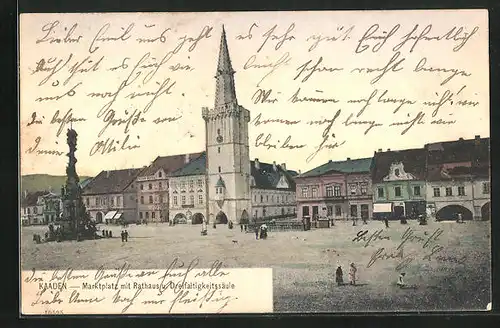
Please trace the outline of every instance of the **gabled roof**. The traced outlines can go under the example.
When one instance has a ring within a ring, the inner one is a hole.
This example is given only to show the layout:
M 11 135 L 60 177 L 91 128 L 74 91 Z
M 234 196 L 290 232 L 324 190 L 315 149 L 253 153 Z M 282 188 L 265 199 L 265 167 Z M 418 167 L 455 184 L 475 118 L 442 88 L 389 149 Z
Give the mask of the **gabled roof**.
M 395 151 L 376 152 L 374 156 L 374 161 L 372 171 L 372 182 L 377 183 L 382 182 L 384 177 L 388 175 L 390 168 L 393 163 L 402 162 L 404 167 L 405 172 L 410 173 L 415 176 L 416 179 L 421 180 L 425 180 L 426 162 L 426 154 L 427 152 L 425 148 L 420 148 L 416 149 L 411 149 Z
M 185 165 L 169 174 L 169 176 L 175 177 L 184 176 L 200 175 L 204 175 L 206 171 L 206 154 L 204 151 L 201 155 L 195 158 Z
M 280 165 L 276 165 L 267 163 L 259 162 L 259 170 L 255 166 L 255 161 L 251 161 L 251 174 L 255 181 L 255 186 L 252 188 L 263 189 L 284 189 L 282 188 L 276 188 L 282 176 L 284 176 L 287 181 L 289 188 L 295 190 L 295 182 L 292 175 L 290 174 L 288 170 L 284 170 Z M 276 170 L 273 168 L 276 167 Z
M 219 177 L 219 178 L 215 186 L 216 187 L 220 187 L 225 188 L 225 184 L 222 178 L 223 177 Z
M 427 181 L 444 181 L 457 180 L 470 179 L 472 176 L 472 167 L 459 166 L 447 169 L 437 166 L 434 167 L 429 167 L 427 171 Z
M 202 152 L 198 153 L 182 154 L 168 156 L 158 157 L 153 161 L 151 165 L 150 165 L 139 174 L 140 177 L 147 176 L 151 176 L 155 174 L 159 169 L 163 169 L 163 170 L 167 175 L 177 170 L 182 167 L 186 164 L 186 156 L 189 156 L 190 160 L 194 159 L 202 155 L 204 153 Z
M 38 198 L 45 195 L 49 193 L 48 191 L 37 191 L 35 192 L 30 192 L 22 195 L 21 202 L 21 206 L 25 207 L 28 206 L 36 206 L 37 204 Z
M 302 174 L 298 176 L 298 178 L 309 177 L 316 177 L 324 175 L 335 172 L 342 173 L 369 173 L 373 158 L 369 157 L 371 158 L 353 159 L 342 161 L 330 161 L 324 164 Z
M 428 151 L 427 160 L 428 165 L 461 162 L 489 162 L 489 138 L 481 138 L 477 137 L 474 139 L 462 139 L 451 141 L 430 143 L 425 145 L 425 149 Z
M 142 169 L 133 168 L 135 169 L 127 169 L 106 171 L 102 171 L 94 178 L 90 181 L 83 191 L 83 194 L 100 194 L 119 193 L 124 191 L 136 178 Z

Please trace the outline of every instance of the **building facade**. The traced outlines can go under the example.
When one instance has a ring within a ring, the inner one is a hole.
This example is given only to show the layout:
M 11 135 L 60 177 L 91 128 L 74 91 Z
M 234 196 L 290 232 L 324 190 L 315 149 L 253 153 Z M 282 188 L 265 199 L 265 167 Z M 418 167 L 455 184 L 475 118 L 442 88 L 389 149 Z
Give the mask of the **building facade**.
M 60 195 L 50 192 L 41 197 L 40 203 L 43 207 L 43 223 L 46 224 L 54 223 L 58 219 L 61 214 L 62 210 L 62 201 Z
M 122 170 L 102 171 L 86 185 L 82 192 L 82 198 L 88 212 L 90 213 L 91 219 L 97 223 L 119 223 L 124 222 L 129 223 L 133 223 L 137 222 L 137 187 L 135 180 L 142 169 L 124 169 Z
M 454 141 L 438 142 L 425 145 L 427 153 L 427 196 L 428 214 L 438 220 L 456 220 L 458 212 L 462 214 L 462 218 L 466 220 L 479 219 L 489 219 L 490 212 L 489 177 L 489 138 L 481 138 L 477 135 L 475 138 L 466 140 L 462 138 Z
M 405 217 L 414 218 L 426 214 L 426 183 L 425 179 L 426 161 L 426 152 L 424 148 L 419 149 L 411 149 L 395 151 L 388 150 L 384 152 L 380 149 L 375 153 L 372 171 L 373 199 L 373 204 L 390 204 L 392 211 L 390 217 L 395 218 Z
M 271 164 L 261 162 L 256 158 L 251 164 L 251 177 L 250 181 L 251 193 L 251 220 L 295 218 L 296 216 L 296 204 L 295 193 L 296 187 L 294 178 L 298 174 L 294 171 L 290 171 L 286 169 L 286 162 L 279 165 L 274 162 Z
M 201 224 L 206 218 L 206 154 L 203 153 L 199 156 L 194 158 L 182 167 L 169 174 L 170 187 L 169 190 L 169 220 L 177 224 L 187 223 L 192 224 Z
M 21 201 L 21 224 L 25 226 L 30 225 L 40 225 L 44 224 L 43 210 L 44 208 L 42 200 L 42 197 L 48 193 L 47 191 L 27 192 L 25 191 L 22 196 Z
M 370 171 L 372 163 L 372 158 L 354 159 L 349 158 L 345 161 L 330 161 L 325 164 L 304 173 L 296 177 L 296 190 L 297 210 L 299 218 L 325 218 L 341 220 L 352 219 L 369 219 L 372 215 L 372 193 Z
M 223 29 L 221 38 L 218 63 L 216 73 L 216 86 L 214 107 L 210 109 L 206 107 L 202 109 L 202 116 L 205 122 L 207 165 L 206 186 L 207 197 L 206 214 L 209 222 L 227 223 L 229 219 L 236 223 L 248 220 L 251 209 L 250 172 L 249 144 L 248 127 L 250 120 L 250 112 L 238 103 L 235 90 L 234 71 L 230 60 L 225 31 Z
M 140 222 L 168 222 L 170 218 L 170 179 L 169 174 L 177 170 L 187 164 L 193 159 L 198 158 L 203 153 L 194 153 L 192 154 L 186 154 L 158 157 L 146 168 L 139 174 L 136 180 L 137 189 L 137 217 Z

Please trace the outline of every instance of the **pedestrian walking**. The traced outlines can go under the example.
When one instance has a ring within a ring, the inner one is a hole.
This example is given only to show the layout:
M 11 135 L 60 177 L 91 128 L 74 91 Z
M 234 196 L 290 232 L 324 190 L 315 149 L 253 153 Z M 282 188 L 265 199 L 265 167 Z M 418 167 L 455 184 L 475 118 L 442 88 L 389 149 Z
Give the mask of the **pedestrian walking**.
M 260 230 L 258 226 L 255 227 L 255 232 L 256 240 L 260 239 L 259 238 L 259 230 Z
M 389 222 L 387 217 L 384 217 L 384 220 L 386 228 L 389 228 Z
M 340 265 L 339 264 L 336 270 L 336 279 L 335 279 L 338 286 L 344 285 L 343 284 L 343 273 L 342 269 Z
M 122 229 L 121 234 L 121 241 L 124 242 L 125 240 L 125 233 Z
M 124 238 L 125 242 L 129 242 L 128 241 L 129 234 L 127 230 L 125 230 L 124 233 Z
M 109 238 L 112 238 L 112 231 L 109 231 Z
M 243 224 L 240 224 L 240 229 L 242 233 L 243 231 Z
M 349 278 L 351 286 L 356 284 L 356 277 L 357 269 L 354 263 L 352 262 L 350 265 L 349 274 Z

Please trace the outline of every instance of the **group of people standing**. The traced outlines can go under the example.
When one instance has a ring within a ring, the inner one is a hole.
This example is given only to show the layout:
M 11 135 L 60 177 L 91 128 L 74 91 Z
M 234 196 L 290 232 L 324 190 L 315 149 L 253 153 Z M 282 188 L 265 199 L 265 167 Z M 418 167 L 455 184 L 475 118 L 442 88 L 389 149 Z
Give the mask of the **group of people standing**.
M 352 262 L 351 261 L 349 268 L 349 284 L 352 285 L 356 285 L 357 275 L 357 269 L 354 263 Z M 338 286 L 344 285 L 343 272 L 341 265 L 339 264 L 336 271 L 336 282 Z
M 267 232 L 268 228 L 266 224 L 262 224 L 262 225 L 256 227 L 255 230 L 256 240 L 261 239 L 267 239 Z
M 102 230 L 102 237 L 106 238 L 110 238 L 114 237 L 112 235 L 112 231 L 110 230 Z
M 128 240 L 129 234 L 127 230 L 122 230 L 121 235 L 121 241 L 124 242 L 128 242 Z

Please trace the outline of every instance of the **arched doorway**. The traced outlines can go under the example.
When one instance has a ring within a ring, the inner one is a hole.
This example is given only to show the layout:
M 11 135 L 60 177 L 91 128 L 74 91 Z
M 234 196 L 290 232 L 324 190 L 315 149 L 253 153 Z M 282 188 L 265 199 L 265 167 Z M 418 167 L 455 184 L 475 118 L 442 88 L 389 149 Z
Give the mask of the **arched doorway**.
M 174 224 L 185 224 L 187 223 L 187 219 L 185 215 L 181 213 L 179 213 L 175 215 L 174 220 Z
M 491 218 L 491 207 L 490 202 L 486 202 L 481 208 L 481 216 L 482 220 L 490 220 Z
M 226 224 L 228 223 L 228 219 L 225 213 L 221 211 L 221 212 L 218 213 L 216 217 L 216 223 L 219 224 Z
M 204 218 L 203 214 L 199 213 L 195 213 L 192 217 L 192 224 L 202 224 L 204 219 Z
M 96 223 L 99 224 L 103 222 L 103 216 L 102 212 L 97 212 L 96 215 Z
M 441 221 L 446 220 L 457 220 L 457 214 L 461 212 L 463 220 L 471 220 L 473 219 L 473 215 L 471 211 L 465 207 L 460 205 L 449 205 L 440 209 L 436 214 L 436 219 Z
M 245 210 L 243 210 L 240 221 L 241 224 L 248 224 L 249 222 L 249 216 L 247 211 Z

